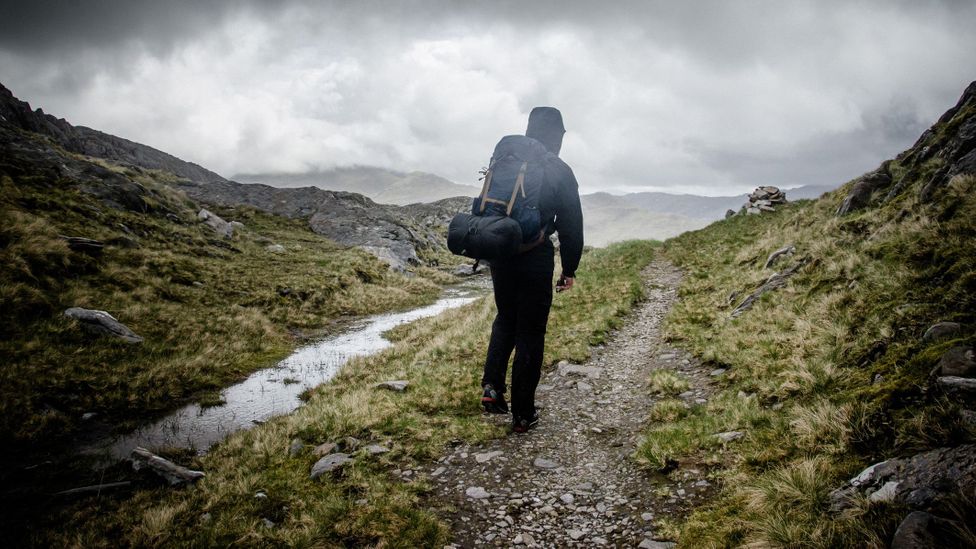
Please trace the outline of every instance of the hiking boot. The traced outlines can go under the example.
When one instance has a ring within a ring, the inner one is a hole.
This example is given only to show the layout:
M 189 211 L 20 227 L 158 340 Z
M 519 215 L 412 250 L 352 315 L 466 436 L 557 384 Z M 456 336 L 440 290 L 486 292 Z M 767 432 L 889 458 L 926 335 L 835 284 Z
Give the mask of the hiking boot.
M 487 413 L 498 414 L 506 414 L 510 411 L 504 398 L 503 394 L 498 393 L 491 384 L 485 384 L 483 387 L 482 406 Z
M 513 416 L 513 424 L 512 428 L 514 433 L 524 433 L 538 425 L 539 419 L 538 409 L 535 409 L 530 417 Z

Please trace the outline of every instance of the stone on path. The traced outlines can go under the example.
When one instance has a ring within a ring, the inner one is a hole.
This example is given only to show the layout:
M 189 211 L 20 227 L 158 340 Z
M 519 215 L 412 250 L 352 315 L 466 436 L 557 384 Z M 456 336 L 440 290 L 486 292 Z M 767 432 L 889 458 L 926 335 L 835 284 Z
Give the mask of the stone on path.
M 469 487 L 465 493 L 467 497 L 478 500 L 488 498 L 492 495 L 481 487 L 475 487 Z
M 386 381 L 375 384 L 374 388 L 390 390 L 396 392 L 404 392 L 409 384 L 409 382 L 405 380 L 393 380 L 389 381 Z
M 646 538 L 638 545 L 638 549 L 672 549 L 677 545 L 673 542 L 656 541 Z
M 571 530 L 567 530 L 567 534 L 570 538 L 574 540 L 578 540 L 584 536 L 584 532 L 580 530 L 576 529 L 569 529 Z
M 541 469 L 545 469 L 549 470 L 558 468 L 559 464 L 551 460 L 545 458 L 537 457 L 533 462 L 534 466 Z
M 353 460 L 348 454 L 340 453 L 335 453 L 323 457 L 316 462 L 312 467 L 310 473 L 310 478 L 313 479 L 317 478 L 325 473 L 330 472 L 340 467 Z
M 557 366 L 557 371 L 559 375 L 564 377 L 569 375 L 584 376 L 593 379 L 599 379 L 604 369 L 593 366 L 587 366 L 568 363 L 567 361 L 561 361 Z
M 475 458 L 478 463 L 485 463 L 496 457 L 503 455 L 503 451 L 490 451 L 492 452 L 480 453 L 475 454 Z
M 717 368 L 719 369 L 712 370 L 709 375 L 712 377 L 717 377 L 723 375 L 727 370 L 723 368 Z

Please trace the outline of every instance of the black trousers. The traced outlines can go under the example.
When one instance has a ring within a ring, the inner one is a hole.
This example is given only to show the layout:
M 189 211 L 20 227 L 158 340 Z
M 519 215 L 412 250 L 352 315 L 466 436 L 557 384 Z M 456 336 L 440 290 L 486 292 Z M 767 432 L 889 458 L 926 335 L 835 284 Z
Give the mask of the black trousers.
M 539 246 L 510 260 L 493 262 L 491 271 L 497 314 L 493 324 L 484 370 L 482 384 L 491 383 L 500 393 L 506 390 L 505 381 L 509 359 L 514 348 L 515 354 L 512 364 L 511 412 L 518 417 L 530 417 L 534 410 L 534 396 L 541 375 L 546 329 L 553 296 L 552 280 L 554 264 L 554 249 L 548 239 Z

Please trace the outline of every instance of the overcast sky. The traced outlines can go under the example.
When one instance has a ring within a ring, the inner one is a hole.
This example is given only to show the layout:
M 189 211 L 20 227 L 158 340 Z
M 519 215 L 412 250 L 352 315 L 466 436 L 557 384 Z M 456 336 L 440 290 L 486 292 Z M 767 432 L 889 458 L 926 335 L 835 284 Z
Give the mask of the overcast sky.
M 838 184 L 870 169 L 910 145 L 976 78 L 976 2 L 825 2 L 620 2 L 608 7 L 602 2 L 256 2 L 0 1 L 0 81 L 22 99 L 60 117 L 159 148 L 228 176 L 241 172 L 300 171 L 358 164 L 437 173 L 460 183 L 473 184 L 500 136 L 523 131 L 530 108 L 549 104 L 562 110 L 568 131 L 561 156 L 574 167 L 584 192 L 653 190 L 734 195 L 760 185 Z

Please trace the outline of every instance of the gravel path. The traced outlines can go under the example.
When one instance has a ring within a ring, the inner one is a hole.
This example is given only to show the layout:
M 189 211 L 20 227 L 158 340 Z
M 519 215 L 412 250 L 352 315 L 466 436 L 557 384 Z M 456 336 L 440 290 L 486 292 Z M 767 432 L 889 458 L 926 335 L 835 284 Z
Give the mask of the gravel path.
M 691 390 L 680 397 L 690 404 L 710 397 L 714 389 L 709 370 L 684 352 L 666 345 L 661 335 L 661 323 L 675 299 L 682 272 L 666 261 L 656 259 L 643 272 L 646 296 L 606 346 L 594 350 L 593 359 L 580 367 L 563 363 L 552 371 L 544 372 L 536 400 L 542 408 L 540 426 L 526 434 L 508 436 L 477 447 L 461 445 L 426 470 L 433 483 L 433 506 L 452 528 L 455 545 L 463 547 L 528 545 L 541 547 L 602 545 L 626 547 L 661 548 L 672 546 L 655 531 L 654 523 L 663 518 L 676 518 L 716 491 L 703 469 L 685 465 L 668 476 L 641 469 L 633 458 L 649 410 L 658 397 L 648 389 L 648 374 L 656 368 L 675 368 L 693 384 Z M 507 424 L 511 416 L 485 416 L 485 420 Z

